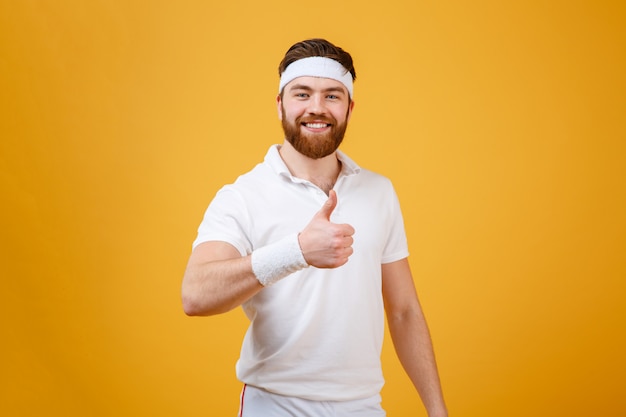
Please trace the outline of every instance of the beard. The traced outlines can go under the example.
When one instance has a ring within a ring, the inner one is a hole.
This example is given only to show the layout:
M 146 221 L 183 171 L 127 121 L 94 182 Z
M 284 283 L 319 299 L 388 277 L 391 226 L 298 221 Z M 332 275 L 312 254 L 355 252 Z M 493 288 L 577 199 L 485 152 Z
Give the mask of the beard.
M 339 124 L 335 118 L 331 116 L 327 117 L 316 117 L 309 120 L 303 117 L 298 117 L 293 123 L 288 121 L 283 106 L 282 111 L 282 125 L 286 139 L 297 151 L 303 155 L 313 159 L 319 159 L 327 156 L 336 151 L 343 140 L 347 126 L 347 121 L 348 111 L 344 122 Z M 330 131 L 322 134 L 315 134 L 305 133 L 301 131 L 302 123 L 315 120 L 332 125 Z

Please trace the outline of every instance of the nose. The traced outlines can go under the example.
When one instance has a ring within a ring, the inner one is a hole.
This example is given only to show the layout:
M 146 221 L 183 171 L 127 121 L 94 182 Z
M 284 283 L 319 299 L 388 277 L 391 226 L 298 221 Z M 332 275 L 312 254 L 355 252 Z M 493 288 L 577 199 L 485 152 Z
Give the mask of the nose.
M 321 94 L 313 94 L 309 101 L 307 110 L 309 114 L 314 114 L 318 115 L 326 113 L 326 108 L 323 95 Z

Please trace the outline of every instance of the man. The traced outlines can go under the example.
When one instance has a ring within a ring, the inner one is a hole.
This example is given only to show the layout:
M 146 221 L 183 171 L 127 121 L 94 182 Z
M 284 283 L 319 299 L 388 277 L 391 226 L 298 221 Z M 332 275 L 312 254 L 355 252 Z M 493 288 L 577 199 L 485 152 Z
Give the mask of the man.
M 242 383 L 240 417 L 316 416 L 385 417 L 379 394 L 384 382 L 380 363 L 385 311 L 397 355 L 421 397 L 430 417 L 447 417 L 428 329 L 417 297 L 407 259 L 408 251 L 401 212 L 395 191 L 387 178 L 361 168 L 338 149 L 354 107 L 353 84 L 356 74 L 350 54 L 321 38 L 298 42 L 289 49 L 279 67 L 280 81 L 276 107 L 285 133 L 284 144 L 271 146 L 263 162 L 219 191 L 207 209 L 196 238 L 183 281 L 182 292 L 184 311 L 189 315 L 211 315 L 226 312 L 241 304 L 250 321 L 236 369 Z

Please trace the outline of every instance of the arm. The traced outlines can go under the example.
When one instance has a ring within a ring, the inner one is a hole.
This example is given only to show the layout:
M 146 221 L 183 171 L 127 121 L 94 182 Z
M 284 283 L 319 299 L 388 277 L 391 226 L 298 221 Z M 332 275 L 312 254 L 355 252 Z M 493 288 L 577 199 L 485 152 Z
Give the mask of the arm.
M 225 242 L 209 241 L 198 245 L 191 254 L 183 279 L 182 290 L 183 309 L 187 315 L 207 316 L 226 312 L 242 304 L 264 288 L 256 277 L 252 266 L 251 255 L 242 257 L 235 247 Z M 298 236 L 300 248 L 307 264 L 320 268 L 335 268 L 345 264 L 352 253 L 352 236 L 354 229 L 346 224 L 335 224 L 330 221 L 330 216 L 337 203 L 336 193 L 332 190 L 327 201 Z M 271 263 L 273 258 L 269 258 Z
M 430 417 L 447 417 L 447 411 L 443 397 L 430 335 L 415 289 L 408 261 L 406 258 L 402 260 L 382 265 L 383 283 L 382 288 L 389 329 L 396 352 L 402 365 L 418 392 Z
M 251 265 L 251 255 L 242 257 L 234 247 L 228 243 L 216 241 L 209 241 L 201 244 L 196 247 L 190 256 L 183 279 L 182 288 L 182 294 L 183 308 L 186 314 L 192 316 L 206 316 L 226 312 L 238 306 L 260 291 L 263 287 L 254 275 Z

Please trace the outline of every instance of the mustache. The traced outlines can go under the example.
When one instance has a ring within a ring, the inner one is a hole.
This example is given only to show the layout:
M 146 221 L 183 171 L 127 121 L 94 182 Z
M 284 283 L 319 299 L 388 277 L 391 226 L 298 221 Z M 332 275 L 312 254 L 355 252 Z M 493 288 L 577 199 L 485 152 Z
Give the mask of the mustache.
M 314 117 L 307 117 L 304 116 L 297 118 L 296 122 L 297 124 L 308 123 L 320 122 L 332 125 L 336 125 L 337 123 L 335 119 L 331 117 L 322 116 Z

